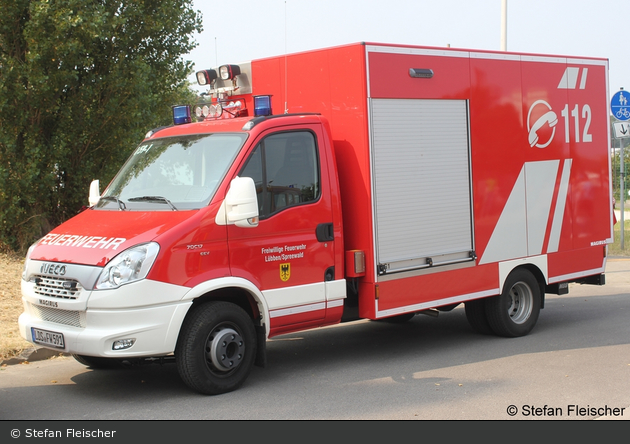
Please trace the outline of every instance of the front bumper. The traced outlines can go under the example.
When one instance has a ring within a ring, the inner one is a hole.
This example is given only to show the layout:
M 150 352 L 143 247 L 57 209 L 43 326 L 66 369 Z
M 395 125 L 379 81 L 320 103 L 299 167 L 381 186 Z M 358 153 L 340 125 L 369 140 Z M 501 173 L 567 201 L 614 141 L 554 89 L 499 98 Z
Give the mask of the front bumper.
M 180 328 L 192 301 L 182 301 L 183 296 L 188 292 L 189 288 L 148 280 L 141 280 L 112 290 L 98 291 L 89 291 L 83 290 L 75 300 L 62 300 L 37 294 L 33 283 L 22 281 L 24 312 L 18 320 L 20 334 L 25 340 L 44 347 L 67 353 L 115 358 L 128 358 L 162 356 L 174 352 Z M 63 335 L 63 348 L 40 342 L 36 342 L 33 329 Z M 134 339 L 134 344 L 129 348 L 121 350 L 113 350 L 114 341 Z

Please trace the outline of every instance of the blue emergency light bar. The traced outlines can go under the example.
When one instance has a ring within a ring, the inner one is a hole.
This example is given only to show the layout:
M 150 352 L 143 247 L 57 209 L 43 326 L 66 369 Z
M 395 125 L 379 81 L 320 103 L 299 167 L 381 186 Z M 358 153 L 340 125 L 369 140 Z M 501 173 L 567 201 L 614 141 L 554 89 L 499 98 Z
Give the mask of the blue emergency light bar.
M 260 96 L 254 96 L 254 117 L 263 116 L 268 116 L 272 115 L 271 95 L 262 95 Z
M 172 106 L 173 114 L 173 121 L 175 125 L 185 124 L 186 123 L 191 123 L 192 119 L 191 116 L 191 106 L 187 105 Z

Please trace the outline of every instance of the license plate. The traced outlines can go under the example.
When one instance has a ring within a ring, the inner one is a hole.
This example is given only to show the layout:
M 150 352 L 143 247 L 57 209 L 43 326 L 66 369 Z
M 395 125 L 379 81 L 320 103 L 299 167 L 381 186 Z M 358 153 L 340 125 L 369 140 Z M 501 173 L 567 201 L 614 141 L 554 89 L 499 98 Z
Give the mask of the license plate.
M 65 343 L 63 334 L 44 330 L 33 328 L 31 328 L 33 341 L 36 343 L 56 348 L 65 349 Z

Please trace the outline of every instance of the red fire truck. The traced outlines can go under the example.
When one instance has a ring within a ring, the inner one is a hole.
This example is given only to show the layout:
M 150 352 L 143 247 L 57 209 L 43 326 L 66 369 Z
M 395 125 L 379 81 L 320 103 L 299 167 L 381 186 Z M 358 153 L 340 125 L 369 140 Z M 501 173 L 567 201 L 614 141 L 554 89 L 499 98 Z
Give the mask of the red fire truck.
M 25 310 L 18 320 L 22 336 L 35 344 L 73 354 L 78 361 L 94 368 L 148 360 L 174 360 L 184 383 L 202 394 L 219 394 L 241 387 L 254 365 L 264 366 L 267 338 L 357 319 L 405 321 L 417 314 L 448 311 L 463 303 L 468 321 L 478 332 L 514 337 L 528 334 L 536 324 L 546 294 L 567 294 L 570 283 L 604 285 L 607 244 L 613 241 L 607 59 L 600 59 L 366 43 L 359 43 L 207 69 L 196 73 L 199 84 L 206 85 L 205 103 L 173 107 L 174 125 L 149 132 L 101 195 L 93 183 L 90 208 L 52 230 L 29 249 L 21 285 Z

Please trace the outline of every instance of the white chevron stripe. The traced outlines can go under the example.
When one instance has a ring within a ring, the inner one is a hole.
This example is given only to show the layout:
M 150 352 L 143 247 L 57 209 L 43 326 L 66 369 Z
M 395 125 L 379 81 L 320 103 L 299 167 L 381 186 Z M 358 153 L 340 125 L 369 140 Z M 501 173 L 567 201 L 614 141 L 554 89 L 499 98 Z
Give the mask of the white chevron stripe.
M 582 73 L 580 84 L 580 88 L 581 90 L 585 89 L 586 85 L 586 81 L 588 73 L 588 68 L 583 68 Z
M 479 263 L 483 264 L 520 258 L 541 254 L 549 218 L 560 161 L 555 159 L 550 161 L 528 162 L 524 164 L 514 185 L 485 250 Z M 562 217 L 564 210 L 557 216 Z M 559 220 L 560 226 L 557 230 L 561 229 L 561 220 Z M 568 187 L 568 171 L 566 179 Z M 566 191 L 563 199 L 566 199 Z
M 579 67 L 567 67 L 565 71 L 563 76 L 558 85 L 558 89 L 575 89 L 576 87 L 579 71 Z
M 568 187 L 570 176 L 570 172 L 572 164 L 572 159 L 565 159 L 563 167 L 561 181 L 559 188 L 554 212 L 554 216 L 548 244 L 547 252 L 549 253 L 558 252 L 560 237 L 568 191 Z
M 577 85 L 578 78 L 580 71 L 580 67 L 567 67 L 558 85 L 557 89 L 576 89 Z M 586 85 L 587 78 L 588 72 L 588 68 L 582 68 L 582 76 L 581 74 L 579 89 L 585 89 Z

